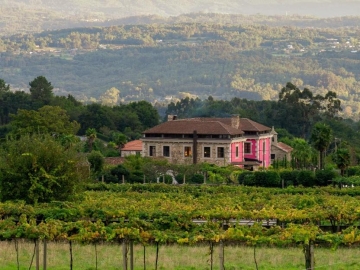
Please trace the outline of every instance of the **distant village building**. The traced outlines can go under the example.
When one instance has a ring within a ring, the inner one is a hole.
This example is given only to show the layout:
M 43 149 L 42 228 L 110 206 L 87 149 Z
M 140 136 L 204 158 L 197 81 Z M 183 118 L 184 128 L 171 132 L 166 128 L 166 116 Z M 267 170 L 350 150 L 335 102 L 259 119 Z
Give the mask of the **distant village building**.
M 121 148 L 121 157 L 125 157 L 131 155 L 141 155 L 142 149 L 142 141 L 140 140 L 135 140 L 127 143 Z

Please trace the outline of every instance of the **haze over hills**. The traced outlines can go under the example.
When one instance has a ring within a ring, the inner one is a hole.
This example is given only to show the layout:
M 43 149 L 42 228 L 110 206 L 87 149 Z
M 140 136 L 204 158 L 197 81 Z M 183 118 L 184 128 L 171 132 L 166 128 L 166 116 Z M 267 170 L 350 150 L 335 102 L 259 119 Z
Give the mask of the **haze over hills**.
M 195 1 L 185 0 L 181 1 L 169 0 L 65 0 L 61 1 L 53 0 L 0 0 L 0 11 L 2 15 L 0 19 L 0 34 L 9 34 L 21 32 L 36 32 L 44 30 L 58 29 L 99 25 L 99 22 L 140 15 L 176 16 L 181 14 L 202 12 L 207 13 L 215 13 L 238 14 L 290 15 L 294 14 L 319 17 L 359 16 L 360 4 L 360 0 L 275 0 L 241 0 L 237 1 L 229 0 L 199 0 Z

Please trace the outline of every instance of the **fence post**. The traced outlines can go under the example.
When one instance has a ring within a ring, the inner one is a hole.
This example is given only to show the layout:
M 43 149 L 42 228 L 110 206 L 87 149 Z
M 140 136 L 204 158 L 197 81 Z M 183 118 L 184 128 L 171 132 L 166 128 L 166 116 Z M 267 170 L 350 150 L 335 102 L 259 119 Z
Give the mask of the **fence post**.
M 133 247 L 133 242 L 131 239 L 130 244 L 130 270 L 134 270 L 134 262 Z
M 43 246 L 44 251 L 43 252 L 43 270 L 46 270 L 47 268 L 47 243 L 46 239 L 44 239 Z
M 310 241 L 310 266 L 311 268 L 309 269 L 313 270 L 315 269 L 315 265 L 314 254 L 314 245 L 313 241 Z
M 224 265 L 224 244 L 222 240 L 220 241 L 219 250 L 220 268 L 218 269 L 222 270 L 225 270 Z
M 125 238 L 122 243 L 123 251 L 123 270 L 127 270 L 127 244 L 125 240 Z
M 305 262 L 305 266 L 306 270 L 313 270 L 315 269 L 314 266 L 315 265 L 314 260 L 314 245 L 313 241 L 310 240 L 308 244 L 304 244 Z
M 39 253 L 39 240 L 37 240 L 39 239 L 35 240 L 35 246 L 36 252 L 35 250 L 36 256 L 36 260 L 35 258 L 36 262 L 36 270 L 40 270 L 40 266 L 39 257 L 40 253 L 39 255 L 40 251 Z
M 125 181 L 125 177 L 126 176 L 122 175 L 122 182 L 124 185 Z

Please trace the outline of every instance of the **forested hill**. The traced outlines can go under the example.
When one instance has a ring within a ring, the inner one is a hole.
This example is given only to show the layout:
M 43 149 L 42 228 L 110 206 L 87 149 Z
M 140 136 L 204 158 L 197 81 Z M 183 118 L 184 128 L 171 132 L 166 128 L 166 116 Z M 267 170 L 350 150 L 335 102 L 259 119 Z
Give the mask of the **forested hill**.
M 230 0 L 223 0 L 219 1 L 209 0 L 199 0 L 195 1 L 185 0 L 180 1 L 170 0 L 74 0 L 0 0 L 0 34 L 12 34 L 22 32 L 29 32 L 53 29 L 58 29 L 91 26 L 106 26 L 111 21 L 133 16 L 149 16 L 147 15 L 167 17 L 190 13 L 211 13 L 253 15 L 256 14 L 290 16 L 295 15 L 329 18 L 329 17 L 352 16 L 358 16 L 358 10 L 360 10 L 360 0 L 312 0 L 314 1 L 306 0 L 240 0 L 236 1 Z
M 284 26 L 277 27 L 247 24 L 182 23 L 172 24 L 123 25 L 102 28 L 98 27 L 88 28 L 68 29 L 0 38 L 0 72 L 2 79 L 10 83 L 13 90 L 28 90 L 28 83 L 31 79 L 40 75 L 46 76 L 54 85 L 57 94 L 66 95 L 70 93 L 80 100 L 85 101 L 101 100 L 106 91 L 114 88 L 120 92 L 120 102 L 143 100 L 162 103 L 188 96 L 193 97 L 206 98 L 210 95 L 217 99 L 229 99 L 236 97 L 258 100 L 277 100 L 280 90 L 286 82 L 290 81 L 301 88 L 307 87 L 315 93 L 324 95 L 328 90 L 336 92 L 342 102 L 345 116 L 358 119 L 360 111 L 360 47 L 358 27 L 328 28 L 300 28 Z M 354 17 L 354 22 L 359 23 L 360 19 Z M 221 18 L 226 15 L 212 15 Z

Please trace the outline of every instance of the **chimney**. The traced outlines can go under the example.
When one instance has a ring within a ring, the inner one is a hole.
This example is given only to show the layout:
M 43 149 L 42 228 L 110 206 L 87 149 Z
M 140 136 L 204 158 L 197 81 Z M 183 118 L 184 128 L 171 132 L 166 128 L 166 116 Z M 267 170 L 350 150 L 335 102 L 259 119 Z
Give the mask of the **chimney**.
M 177 115 L 168 115 L 168 117 L 167 121 L 170 121 L 177 120 Z
M 232 115 L 231 120 L 231 126 L 234 128 L 239 129 L 240 127 L 240 116 L 238 115 Z

